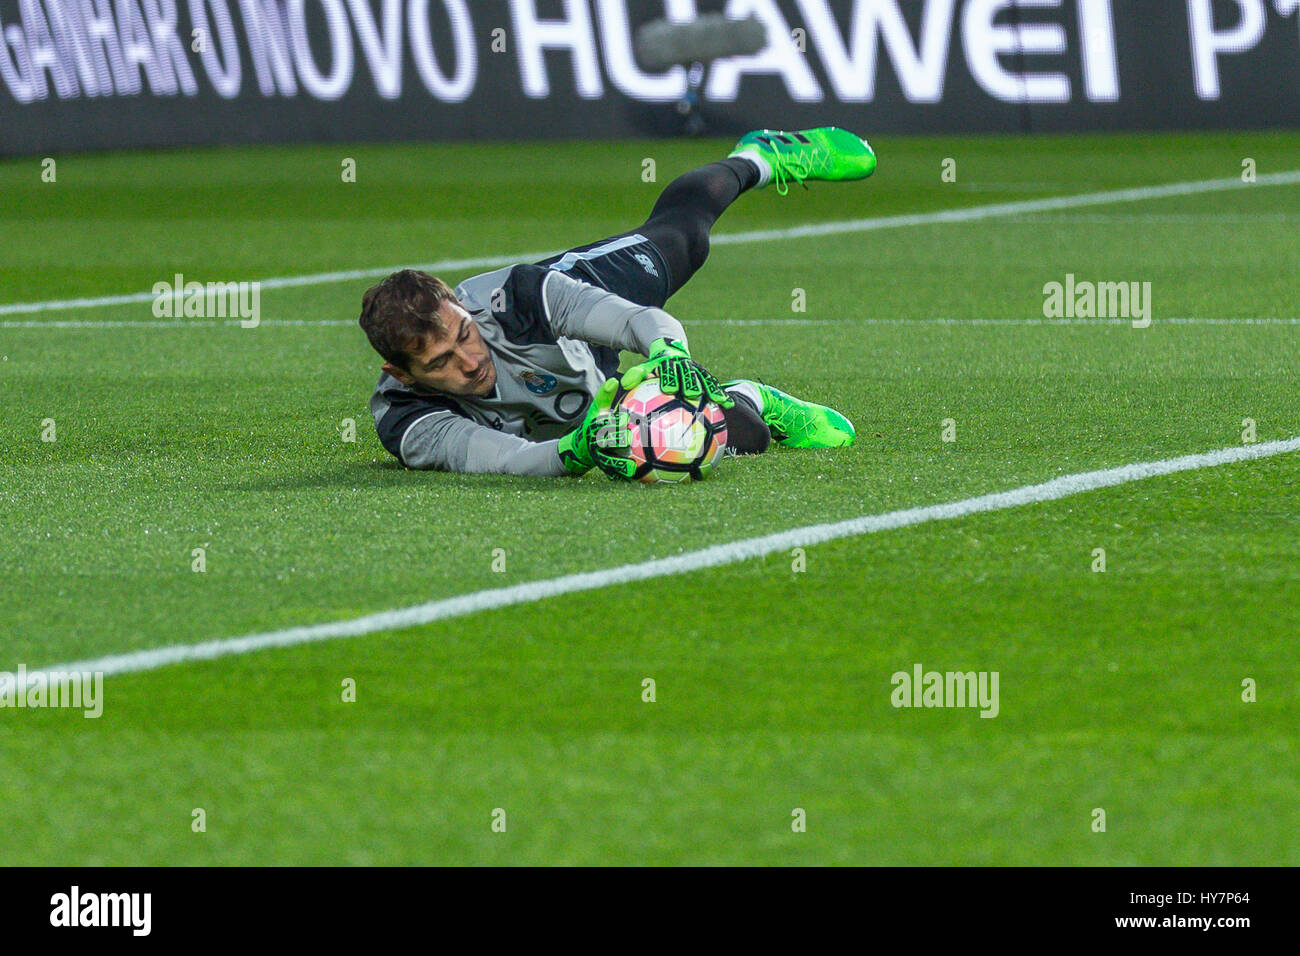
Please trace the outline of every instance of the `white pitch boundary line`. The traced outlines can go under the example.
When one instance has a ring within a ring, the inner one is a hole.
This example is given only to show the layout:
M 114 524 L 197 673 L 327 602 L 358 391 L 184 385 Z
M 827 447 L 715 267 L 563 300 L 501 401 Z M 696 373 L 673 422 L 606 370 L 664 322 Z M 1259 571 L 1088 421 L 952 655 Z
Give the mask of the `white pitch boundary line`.
M 998 326 L 1073 325 L 1096 326 L 1132 326 L 1131 318 L 1118 318 L 958 317 L 889 318 L 848 316 L 832 319 L 799 318 L 711 319 L 693 319 L 688 322 L 690 326 L 705 325 L 843 325 L 858 324 L 869 325 Z M 1205 325 L 1300 325 L 1300 317 L 1157 317 L 1152 319 L 1152 324 Z
M 1255 183 L 1244 183 L 1238 178 L 1192 181 L 1147 186 L 911 214 L 838 221 L 781 229 L 718 234 L 711 237 L 711 245 L 730 245 L 935 224 L 965 222 L 1030 213 L 1276 185 L 1300 184 L 1300 169 L 1257 176 Z M 0 304 L 0 316 L 72 309 L 82 309 L 153 301 L 153 292 L 37 302 Z M 263 289 L 298 287 L 379 277 L 409 266 L 386 267 L 257 279 Z M 432 272 L 495 267 L 546 258 L 556 253 L 552 251 L 443 261 L 410 267 Z
M 785 326 L 862 325 L 967 326 L 1130 326 L 1133 320 L 1125 318 L 986 318 L 972 317 L 886 318 L 849 316 L 835 319 L 798 318 L 691 319 L 688 326 Z M 222 321 L 210 320 L 178 321 L 112 320 L 100 322 L 76 320 L 50 320 L 0 321 L 0 328 L 17 329 L 101 329 L 138 328 L 172 330 L 241 327 L 240 319 Z M 1300 317 L 1156 317 L 1151 324 L 1200 325 L 1283 325 L 1300 326 Z M 261 320 L 261 325 L 277 327 L 356 327 L 356 320 L 324 319 L 320 320 Z
M 1291 185 L 1300 183 L 1300 169 L 1258 176 L 1255 183 L 1245 183 L 1237 178 L 1182 182 L 962 208 L 922 213 L 814 224 L 784 229 L 721 234 L 711 238 L 711 245 L 721 245 L 870 231 L 910 226 L 977 221 L 990 218 L 1115 203 L 1130 202 L 1247 188 L 1259 185 Z
M 352 619 L 203 642 L 195 645 L 175 645 L 62 664 L 29 673 L 29 682 L 57 672 L 98 672 L 108 675 L 148 671 L 167 666 L 409 628 L 452 618 L 549 599 L 554 597 L 742 562 L 774 553 L 840 539 L 1046 502 L 1140 480 L 1300 451 L 1300 437 L 1259 444 L 1231 447 L 1169 459 L 1138 463 L 1059 477 L 1051 481 L 942 504 L 910 508 L 799 528 L 722 544 L 675 556 L 475 592 Z
M 256 280 L 262 289 L 275 289 L 327 284 L 384 276 L 404 268 L 413 268 L 431 272 L 500 267 L 520 262 L 548 258 L 555 251 L 519 253 L 515 256 L 497 256 L 442 260 L 438 262 L 412 266 L 399 266 L 328 272 Z M 0 315 L 33 313 L 37 312 L 91 308 L 153 301 L 156 296 L 152 291 L 119 295 L 33 302 L 0 304 Z

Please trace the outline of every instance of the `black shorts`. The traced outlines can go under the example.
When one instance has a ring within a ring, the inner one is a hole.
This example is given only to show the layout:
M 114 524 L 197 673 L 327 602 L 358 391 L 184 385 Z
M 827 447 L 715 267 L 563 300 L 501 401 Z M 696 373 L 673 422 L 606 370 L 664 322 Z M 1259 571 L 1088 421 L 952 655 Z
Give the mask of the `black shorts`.
M 663 308 L 668 298 L 670 288 L 668 270 L 663 254 L 653 242 L 638 232 L 632 232 L 580 246 L 535 264 L 560 271 L 620 296 L 639 305 Z

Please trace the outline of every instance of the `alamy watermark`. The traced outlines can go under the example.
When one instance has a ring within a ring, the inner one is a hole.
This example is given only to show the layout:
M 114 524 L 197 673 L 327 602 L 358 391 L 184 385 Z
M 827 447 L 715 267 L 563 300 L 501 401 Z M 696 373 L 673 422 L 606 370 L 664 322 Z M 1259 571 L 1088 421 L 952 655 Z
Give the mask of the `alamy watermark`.
M 162 281 L 155 283 L 151 291 L 154 297 L 152 307 L 153 315 L 158 318 L 238 318 L 242 328 L 256 328 L 260 323 L 260 282 L 213 282 L 203 283 L 193 280 L 186 282 L 182 273 L 177 273 L 172 282 Z
M 894 708 L 946 708 L 961 707 L 980 708 L 980 718 L 994 718 L 1000 711 L 999 692 L 1000 672 L 979 671 L 955 672 L 924 671 L 922 664 L 916 663 L 912 670 L 895 672 L 890 678 L 894 689 L 889 697 Z
M 1151 281 L 1094 282 L 1089 280 L 1076 281 L 1074 273 L 1067 273 L 1064 283 L 1050 280 L 1043 287 L 1043 314 L 1045 318 L 1131 318 L 1133 328 L 1145 328 L 1151 325 Z
M 56 893 L 51 898 L 50 926 L 58 928 L 129 928 L 136 937 L 148 936 L 151 932 L 152 894 L 147 892 L 98 893 L 81 891 L 80 886 L 72 885 L 68 893 Z
M 0 672 L 0 709 L 31 709 L 60 708 L 81 709 L 85 718 L 93 720 L 103 714 L 103 671 L 36 671 L 29 673 L 24 665 L 20 664 L 16 673 Z

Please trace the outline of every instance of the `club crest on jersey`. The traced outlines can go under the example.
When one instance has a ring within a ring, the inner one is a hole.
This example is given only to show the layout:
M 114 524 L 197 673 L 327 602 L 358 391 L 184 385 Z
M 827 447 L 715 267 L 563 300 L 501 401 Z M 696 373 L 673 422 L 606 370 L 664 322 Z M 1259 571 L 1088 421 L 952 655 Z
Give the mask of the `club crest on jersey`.
M 529 391 L 535 394 L 545 394 L 553 390 L 557 385 L 557 380 L 554 376 L 543 373 L 539 374 L 530 370 L 521 371 L 520 376 Z
M 633 256 L 649 274 L 658 277 L 658 273 L 651 258 L 647 255 L 643 253 L 638 253 Z

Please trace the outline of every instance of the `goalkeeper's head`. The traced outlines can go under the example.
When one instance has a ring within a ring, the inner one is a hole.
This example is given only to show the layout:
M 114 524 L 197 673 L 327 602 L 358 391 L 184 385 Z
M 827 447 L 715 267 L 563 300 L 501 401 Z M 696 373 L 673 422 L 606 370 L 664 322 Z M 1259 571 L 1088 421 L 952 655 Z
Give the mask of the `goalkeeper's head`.
M 445 282 L 427 273 L 409 269 L 393 273 L 364 294 L 359 322 L 374 349 L 385 359 L 384 371 L 408 385 L 453 395 L 476 396 L 489 395 L 496 386 L 496 372 L 491 354 L 475 323 Z

